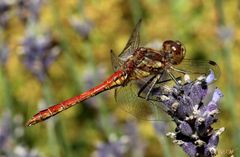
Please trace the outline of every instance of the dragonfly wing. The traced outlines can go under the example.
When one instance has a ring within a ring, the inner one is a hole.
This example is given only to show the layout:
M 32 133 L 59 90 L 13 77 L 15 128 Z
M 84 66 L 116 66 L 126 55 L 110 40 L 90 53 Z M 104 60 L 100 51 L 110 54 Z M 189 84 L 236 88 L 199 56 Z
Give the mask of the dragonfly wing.
M 114 71 L 117 71 L 119 68 L 123 63 L 123 61 L 117 56 L 116 55 L 113 51 L 112 49 L 110 52 L 111 57 L 112 67 Z
M 140 34 L 139 34 L 141 23 L 142 20 L 140 19 L 136 25 L 126 45 L 122 52 L 119 55 L 119 57 L 124 59 L 131 55 L 134 51 L 136 49 L 139 47 L 140 39 Z
M 158 101 L 153 101 L 151 98 L 151 94 L 148 100 L 142 97 L 138 97 L 138 92 L 142 86 L 147 81 L 132 81 L 126 86 L 122 87 L 115 90 L 115 98 L 118 105 L 125 111 L 131 114 L 139 119 L 150 120 L 160 120 L 169 121 L 170 119 L 171 118 L 167 116 L 165 112 L 164 104 L 162 102 Z M 149 88 L 147 85 L 146 90 L 142 91 L 142 96 L 146 94 L 147 90 Z M 150 84 L 149 84 L 150 87 L 152 85 Z
M 183 71 L 188 74 L 190 75 L 191 80 L 193 80 L 202 75 L 208 75 L 210 73 L 210 69 L 214 72 L 215 78 L 215 80 L 219 79 L 220 75 L 220 69 L 218 65 L 214 61 L 208 60 L 210 61 L 204 60 L 194 60 L 186 59 L 182 61 L 182 63 L 176 66 L 174 66 L 175 70 L 172 70 L 173 73 L 175 77 L 177 77 L 181 75 L 178 70 Z

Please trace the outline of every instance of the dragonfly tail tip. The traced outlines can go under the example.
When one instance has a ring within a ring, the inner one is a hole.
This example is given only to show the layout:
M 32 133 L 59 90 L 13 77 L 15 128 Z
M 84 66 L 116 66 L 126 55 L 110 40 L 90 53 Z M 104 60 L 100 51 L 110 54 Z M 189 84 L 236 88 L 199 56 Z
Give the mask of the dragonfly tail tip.
M 28 127 L 32 126 L 36 124 L 36 121 L 34 119 L 30 119 L 26 124 L 25 126 Z

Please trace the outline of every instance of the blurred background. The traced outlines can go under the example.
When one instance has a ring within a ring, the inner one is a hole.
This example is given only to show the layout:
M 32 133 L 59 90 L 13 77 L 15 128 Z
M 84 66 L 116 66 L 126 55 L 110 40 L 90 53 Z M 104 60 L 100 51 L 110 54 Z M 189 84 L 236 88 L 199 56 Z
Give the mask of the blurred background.
M 240 1 L 234 0 L 223 1 L 219 0 L 211 1 L 195 0 L 191 1 L 181 0 L 177 1 L 171 0 L 107 0 L 103 1 L 93 0 L 70 0 L 66 1 L 42 0 L 0 0 L 0 156 L 23 157 L 85 157 L 89 156 L 96 157 L 114 156 L 119 157 L 127 157 L 186 156 L 181 148 L 174 144 L 165 135 L 169 125 L 163 121 L 155 122 L 138 120 L 118 108 L 114 100 L 114 91 L 105 92 L 74 107 L 47 121 L 31 127 L 25 127 L 25 122 L 40 110 L 69 98 L 97 85 L 113 73 L 110 58 L 110 49 L 114 50 L 118 55 L 124 47 L 135 25 L 139 19 L 143 19 L 141 30 L 141 40 L 142 46 L 149 43 L 158 44 L 167 39 L 179 40 L 184 43 L 187 50 L 186 58 L 217 61 L 221 70 L 221 75 L 216 84 L 223 92 L 224 96 L 221 101 L 221 111 L 219 121 L 215 124 L 215 128 L 225 127 L 226 129 L 220 139 L 218 156 L 230 156 L 233 152 L 236 156 L 240 156 L 240 125 L 239 121 L 240 101 L 238 94 L 240 83 L 239 79 L 240 75 Z

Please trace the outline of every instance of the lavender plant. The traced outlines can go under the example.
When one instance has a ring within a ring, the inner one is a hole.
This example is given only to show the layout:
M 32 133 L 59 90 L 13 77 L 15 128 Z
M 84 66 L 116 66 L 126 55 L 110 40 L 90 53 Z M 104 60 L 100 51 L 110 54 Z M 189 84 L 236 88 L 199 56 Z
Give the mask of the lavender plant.
M 78 33 L 79 33 L 79 34 L 82 38 L 86 40 L 88 39 L 91 32 L 94 26 L 93 22 L 88 19 L 84 19 L 82 20 L 76 17 L 72 17 L 69 21 L 74 30 Z
M 209 94 L 208 86 L 214 81 L 214 74 L 212 70 L 208 76 L 202 76 L 194 80 L 190 80 L 189 76 L 185 75 L 184 82 L 172 88 L 163 88 L 164 91 L 158 91 L 158 94 L 157 94 L 159 101 L 163 102 L 165 110 L 171 117 L 176 124 L 176 128 L 174 132 L 168 132 L 167 136 L 173 139 L 173 142 L 179 145 L 185 152 L 189 157 L 193 157 L 197 156 L 204 157 L 212 157 L 216 156 L 217 152 L 217 146 L 219 141 L 219 137 L 224 130 L 223 127 L 215 130 L 212 126 L 218 120 L 217 116 L 219 112 L 219 100 L 223 95 L 219 89 L 217 88 L 214 90 L 212 98 L 210 102 L 205 103 L 205 99 Z
M 127 150 L 128 142 L 129 142 L 127 136 L 123 136 L 119 138 L 114 134 L 111 134 L 109 137 L 109 142 L 107 143 L 101 143 L 103 142 L 98 143 L 96 151 L 93 153 L 93 157 L 103 157 L 110 156 L 119 157 L 123 157 Z
M 124 129 L 125 134 L 128 138 L 128 148 L 131 149 L 131 156 L 138 157 L 144 157 L 146 153 L 146 149 L 147 145 L 146 141 L 142 138 L 141 139 L 141 135 L 138 129 L 137 122 L 135 121 L 128 120 L 125 125 Z
M 9 49 L 7 45 L 8 44 L 2 43 L 0 45 L 0 67 L 5 65 L 6 64 L 9 53 Z
M 25 23 L 29 21 L 33 21 L 34 22 L 38 21 L 41 7 L 43 2 L 43 0 L 33 0 L 35 1 L 27 0 L 18 0 L 16 4 L 17 6 L 17 13 L 20 19 L 23 23 Z
M 28 69 L 42 82 L 44 81 L 48 71 L 49 66 L 54 62 L 56 58 L 59 54 L 60 50 L 58 46 L 58 42 L 55 40 L 51 34 L 47 34 L 39 35 L 40 36 L 30 34 L 26 36 L 23 42 L 23 60 L 26 67 Z
M 139 133 L 136 121 L 132 121 L 130 120 L 128 121 L 127 121 L 123 128 L 124 135 L 120 136 L 120 137 L 115 134 L 111 133 L 108 136 L 107 141 L 102 141 L 97 143 L 96 149 L 93 154 L 93 157 L 104 157 L 109 156 L 118 157 L 131 156 L 142 157 L 145 155 L 146 145 L 147 145 L 145 141 L 141 138 L 140 133 Z M 118 127 L 118 129 L 123 129 L 120 127 Z
M 6 0 L 1 0 L 0 3 L 0 26 L 1 28 L 5 28 L 9 25 L 8 24 L 10 18 L 10 14 L 9 13 L 13 5 L 14 4 Z
M 5 113 L 1 116 L 0 121 L 0 156 L 3 157 L 7 157 L 11 156 L 18 157 L 38 157 L 40 156 L 38 152 L 36 150 L 32 149 L 32 150 L 25 146 L 24 143 L 19 139 L 22 139 L 24 135 L 24 129 L 22 123 L 23 123 L 23 119 L 21 115 L 19 115 L 13 116 L 9 111 L 5 111 Z
M 16 0 L 10 1 L 4 0 L 0 0 L 0 27 L 3 28 L 7 28 L 9 21 L 13 18 L 15 14 L 14 15 L 15 11 L 17 15 L 21 21 L 25 24 L 28 22 L 37 22 L 40 16 L 40 11 L 43 1 L 44 0 L 33 0 L 35 1 L 27 0 Z

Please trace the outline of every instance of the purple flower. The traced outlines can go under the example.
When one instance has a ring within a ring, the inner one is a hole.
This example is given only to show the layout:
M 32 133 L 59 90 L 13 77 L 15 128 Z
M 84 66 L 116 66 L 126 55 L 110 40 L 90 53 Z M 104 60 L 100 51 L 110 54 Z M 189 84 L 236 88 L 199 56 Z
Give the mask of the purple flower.
M 39 18 L 39 14 L 43 1 L 44 0 L 19 0 L 13 1 L 1 0 L 0 3 L 0 25 L 2 28 L 6 28 L 8 25 L 8 21 L 14 16 L 13 12 L 16 12 L 21 21 L 22 21 L 25 23 L 29 21 L 31 21 L 36 22 Z
M 0 126 L 0 152 L 4 152 L 6 149 L 8 143 L 10 139 L 11 133 L 11 116 L 10 112 L 5 112 L 2 118 L 1 117 Z
M 93 24 L 92 21 L 88 20 L 84 19 L 86 20 L 81 20 L 75 17 L 74 17 L 70 19 L 70 23 L 75 30 L 75 31 L 79 33 L 79 34 L 82 38 L 87 40 L 89 38 L 89 34 L 90 34 L 93 28 Z
M 123 136 L 119 138 L 114 134 L 111 134 L 109 137 L 109 138 L 108 142 L 104 143 L 99 143 L 97 147 L 97 150 L 95 151 L 93 156 L 96 157 L 105 157 L 109 156 L 118 157 L 124 157 L 126 152 L 128 148 L 127 146 L 129 141 L 128 137 L 127 136 Z
M 22 139 L 24 135 L 23 123 L 23 119 L 22 115 L 18 115 L 14 116 L 9 112 L 8 111 L 4 111 L 4 113 L 2 117 L 0 119 L 0 156 L 5 156 L 24 157 L 37 157 L 39 156 L 37 151 L 28 149 L 27 146 L 22 146 L 24 145 L 17 143 L 22 141 L 18 139 Z
M 180 132 L 184 135 L 189 137 L 193 134 L 193 130 L 190 125 L 191 124 L 186 123 L 188 122 L 182 121 L 180 122 L 178 127 Z
M 34 21 L 34 22 L 38 20 L 39 18 L 39 14 L 43 1 L 44 0 L 18 0 L 17 3 L 18 8 L 17 12 L 18 10 L 18 15 L 21 20 L 25 23 L 28 21 Z
M 160 135 L 165 135 L 167 133 L 168 127 L 167 123 L 166 123 L 162 121 L 163 122 L 153 122 L 153 125 L 156 132 L 157 133 Z
M 144 156 L 146 145 L 146 144 L 141 138 L 140 134 L 139 134 L 136 121 L 130 121 L 127 121 L 123 128 L 124 135 L 118 136 L 115 134 L 110 134 L 110 135 L 107 140 L 108 141 L 100 142 L 97 145 L 97 147 L 93 154 L 93 157 L 106 157 L 110 156 L 117 157 L 133 156 L 137 156 L 140 157 Z M 114 118 L 113 116 L 112 120 Z
M 8 2 L 10 1 L 5 0 L 1 0 L 0 3 L 0 25 L 2 28 L 6 28 L 8 24 L 8 22 L 10 18 L 10 16 L 9 11 L 10 11 L 12 7 L 12 3 Z
M 138 157 L 144 156 L 146 145 L 146 144 L 141 137 L 141 136 L 138 131 L 138 127 L 137 126 L 136 121 L 132 121 L 130 120 L 125 124 L 124 131 L 125 129 L 125 134 L 128 138 L 128 145 L 129 149 L 131 149 L 132 156 L 140 156 Z
M 220 26 L 217 31 L 217 33 L 219 37 L 223 42 L 232 41 L 235 33 L 234 32 L 234 28 L 230 26 Z
M 26 36 L 23 42 L 23 60 L 26 67 L 28 69 L 42 82 L 44 81 L 48 71 L 49 66 L 50 66 L 59 54 L 60 50 L 58 46 L 58 42 L 49 34 L 45 34 L 41 36 L 36 36 L 30 35 Z
M 215 132 L 211 136 L 209 139 L 208 143 L 204 146 L 205 150 L 204 148 L 204 155 L 207 156 L 215 156 L 217 153 L 216 147 L 217 147 L 219 140 L 219 136 L 224 130 L 224 128 L 221 128 Z
M 0 46 L 0 65 L 5 65 L 7 61 L 9 50 L 7 46 L 7 45 L 2 43 Z
M 213 157 L 218 153 L 216 148 L 218 144 L 220 134 L 224 131 L 224 127 L 216 131 L 211 127 L 213 123 L 217 122 L 218 118 L 217 116 L 219 112 L 219 100 L 223 95 L 220 90 L 216 88 L 213 93 L 212 99 L 209 103 L 205 104 L 203 100 L 209 93 L 208 89 L 208 85 L 213 82 L 215 78 L 212 70 L 209 75 L 204 77 L 204 76 L 199 77 L 197 80 L 191 81 L 189 76 L 185 76 L 185 81 L 183 84 L 175 86 L 164 92 L 162 88 L 160 93 L 164 93 L 164 95 L 158 94 L 159 101 L 163 104 L 166 111 L 172 118 L 177 126 L 174 132 L 170 132 L 166 135 L 173 139 L 175 143 L 181 146 L 188 156 L 192 157 L 196 156 Z
M 1 14 L 9 10 L 11 5 L 9 4 L 11 3 L 6 2 L 8 1 L 2 0 L 0 2 L 0 12 Z
M 197 146 L 195 145 L 191 142 L 177 141 L 173 141 L 176 143 L 181 146 L 186 153 L 189 157 L 195 157 L 197 154 Z

